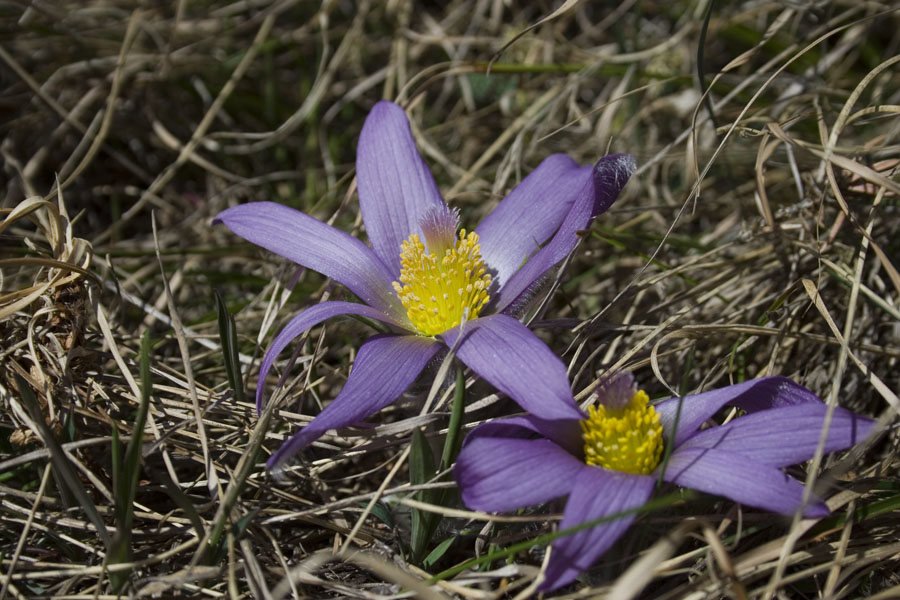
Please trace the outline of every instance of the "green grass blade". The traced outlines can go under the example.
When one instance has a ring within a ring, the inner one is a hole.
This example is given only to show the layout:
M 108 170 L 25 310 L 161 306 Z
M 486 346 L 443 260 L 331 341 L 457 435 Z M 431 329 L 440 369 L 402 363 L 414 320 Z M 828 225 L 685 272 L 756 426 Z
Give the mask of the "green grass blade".
M 714 3 L 714 0 L 710 0 L 707 6 L 701 28 L 697 49 L 697 70 L 701 94 L 705 94 L 704 99 L 704 104 L 709 114 L 714 128 L 717 128 L 717 123 L 711 97 L 706 93 L 708 89 L 704 64 L 704 58 L 707 35 Z
M 122 449 L 118 429 L 115 424 L 111 424 L 111 461 L 113 488 L 115 492 L 115 506 L 114 508 L 117 519 L 122 510 L 123 491 L 120 487 L 120 484 L 123 480 Z
M 257 458 L 259 454 L 272 416 L 277 406 L 276 402 L 270 401 L 267 405 L 254 428 L 245 451 L 234 470 L 234 474 L 225 491 L 225 495 L 216 512 L 213 522 L 200 544 L 192 563 L 201 562 L 205 564 L 211 564 L 219 553 L 221 544 L 228 525 L 232 510 L 246 484 L 248 478 L 257 466 Z

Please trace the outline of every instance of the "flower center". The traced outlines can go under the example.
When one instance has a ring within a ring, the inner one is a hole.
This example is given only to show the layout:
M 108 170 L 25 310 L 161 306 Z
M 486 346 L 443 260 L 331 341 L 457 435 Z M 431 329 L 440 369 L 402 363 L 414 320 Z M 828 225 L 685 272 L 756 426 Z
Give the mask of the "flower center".
M 407 312 L 408 317 L 418 332 L 425 336 L 434 336 L 460 324 L 464 318 L 475 319 L 489 299 L 488 290 L 491 283 L 491 275 L 487 274 L 481 257 L 477 234 L 461 229 L 455 244 L 451 236 L 448 243 L 430 243 L 439 253 L 431 253 L 416 233 L 401 244 L 401 270 L 398 282 L 393 282 L 393 286 Z
M 589 408 L 589 417 L 580 422 L 583 433 L 585 460 L 586 464 L 599 466 L 613 470 L 636 474 L 650 474 L 660 462 L 663 446 L 662 428 L 659 417 L 644 391 L 636 391 L 629 402 L 620 408 L 601 405 Z

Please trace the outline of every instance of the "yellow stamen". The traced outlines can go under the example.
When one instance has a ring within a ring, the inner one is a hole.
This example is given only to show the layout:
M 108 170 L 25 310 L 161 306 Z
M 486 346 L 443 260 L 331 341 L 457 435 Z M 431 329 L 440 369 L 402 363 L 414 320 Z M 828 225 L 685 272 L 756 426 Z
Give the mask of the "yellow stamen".
M 626 406 L 618 410 L 601 405 L 597 407 L 589 407 L 589 418 L 581 421 L 584 442 L 585 462 L 590 465 L 600 466 L 613 470 L 636 474 L 650 474 L 660 462 L 663 448 L 662 428 L 659 417 L 653 406 L 648 405 L 649 400 L 645 392 L 637 391 Z
M 393 286 L 407 312 L 408 317 L 419 333 L 425 336 L 434 336 L 460 324 L 464 316 L 468 319 L 475 319 L 489 299 L 488 290 L 491 280 L 481 257 L 477 234 L 461 229 L 454 248 L 446 248 L 442 257 L 430 254 L 416 233 L 401 244 L 401 271 L 398 282 L 393 282 Z

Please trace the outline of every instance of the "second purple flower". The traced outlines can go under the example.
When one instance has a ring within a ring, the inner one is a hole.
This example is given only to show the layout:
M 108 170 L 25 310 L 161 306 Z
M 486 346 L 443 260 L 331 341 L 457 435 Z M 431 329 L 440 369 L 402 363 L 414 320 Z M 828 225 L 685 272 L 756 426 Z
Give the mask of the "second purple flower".
M 608 516 L 611 520 L 556 540 L 540 589 L 546 591 L 565 586 L 590 567 L 628 529 L 638 510 L 649 498 L 659 479 L 730 499 L 747 505 L 787 515 L 799 509 L 806 518 L 827 516 L 827 506 L 815 496 L 803 505 L 803 484 L 781 472 L 781 468 L 812 458 L 826 423 L 827 406 L 810 391 L 785 377 L 766 377 L 652 405 L 644 392 L 637 389 L 629 373 L 620 374 L 608 381 L 598 392 L 600 404 L 576 419 L 549 424 L 533 415 L 500 419 L 480 425 L 469 434 L 453 470 L 465 504 L 473 510 L 503 512 L 544 503 L 568 495 L 559 529 L 563 530 Z M 847 448 L 865 439 L 873 429 L 874 421 L 835 407 L 824 444 L 825 453 Z M 735 406 L 749 413 L 723 425 L 700 429 L 724 405 Z M 662 461 L 665 442 L 673 448 L 667 462 Z

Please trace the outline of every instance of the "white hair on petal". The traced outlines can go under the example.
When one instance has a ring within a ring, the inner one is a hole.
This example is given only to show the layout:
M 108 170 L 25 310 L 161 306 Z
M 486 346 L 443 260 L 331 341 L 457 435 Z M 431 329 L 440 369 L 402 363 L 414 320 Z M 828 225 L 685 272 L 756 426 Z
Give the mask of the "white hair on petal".
M 452 209 L 442 202 L 441 205 L 429 208 L 421 218 L 419 223 L 427 249 L 432 253 L 441 252 L 454 246 L 457 228 L 459 224 L 459 210 L 454 208 Z
M 617 371 L 603 377 L 596 390 L 595 393 L 600 403 L 609 409 L 616 410 L 620 410 L 629 404 L 637 391 L 637 385 L 630 371 Z

